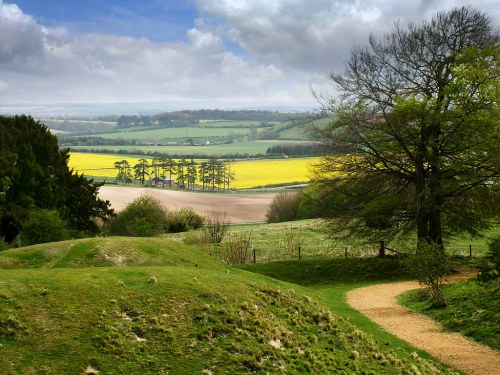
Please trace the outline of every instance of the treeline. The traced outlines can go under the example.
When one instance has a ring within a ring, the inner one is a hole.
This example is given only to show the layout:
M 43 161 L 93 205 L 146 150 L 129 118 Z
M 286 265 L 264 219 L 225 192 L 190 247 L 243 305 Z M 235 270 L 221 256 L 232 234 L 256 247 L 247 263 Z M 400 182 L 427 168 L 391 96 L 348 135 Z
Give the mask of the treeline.
M 51 129 L 62 131 L 75 134 L 81 133 L 90 134 L 90 133 L 94 134 L 111 131 L 115 124 L 105 123 L 99 123 L 101 122 L 92 123 L 88 121 L 77 121 L 73 120 L 69 121 L 62 121 L 52 120 L 44 120 L 42 121 L 45 125 Z M 64 134 L 58 134 L 59 137 L 64 136 Z
M 131 165 L 126 159 L 113 163 L 118 172 L 116 177 L 118 182 L 127 183 L 131 183 L 135 179 L 142 185 L 146 184 L 157 187 L 165 187 L 192 190 L 225 190 L 230 188 L 231 183 L 234 179 L 234 172 L 231 172 L 231 164 L 230 162 L 212 158 L 207 161 L 196 163 L 192 158 L 189 162 L 185 157 L 177 161 L 170 157 L 158 157 L 151 160 L 150 162 L 146 159 L 140 159 L 137 164 Z
M 324 150 L 324 146 L 320 143 L 316 143 L 313 142 L 309 143 L 295 143 L 279 144 L 268 148 L 265 155 L 276 155 L 299 156 L 311 156 L 320 155 Z
M 192 153 L 188 154 L 164 153 L 157 151 L 146 151 L 139 149 L 122 149 L 116 150 L 93 148 L 86 149 L 76 149 L 72 152 L 106 154 L 123 155 L 131 155 L 151 157 L 151 158 L 158 157 L 171 157 L 175 159 L 187 158 L 206 159 L 212 158 L 215 155 L 211 154 Z M 217 156 L 222 159 L 246 159 L 253 158 L 280 159 L 284 157 L 284 155 L 291 157 L 296 157 L 313 156 L 318 154 L 308 154 L 298 155 L 278 152 L 276 153 L 269 153 L 269 148 L 266 154 L 258 153 L 254 154 L 242 153 L 238 153 L 218 154 Z M 72 147 L 63 145 L 62 148 Z
M 80 136 L 76 137 L 58 137 L 60 141 L 61 147 L 80 146 L 101 146 L 105 145 L 118 146 L 135 146 L 142 145 L 144 142 L 138 139 L 133 139 L 115 138 L 117 139 L 109 138 L 98 137 L 88 136 Z
M 206 120 L 247 121 L 270 122 L 280 122 L 292 117 L 301 116 L 294 113 L 287 113 L 257 110 L 230 110 L 232 111 L 203 109 L 201 110 L 188 110 L 169 112 L 159 114 L 151 116 L 147 115 L 143 116 L 136 115 L 130 116 L 120 116 L 117 120 L 117 125 L 121 127 L 140 126 L 186 126 L 196 124 L 201 120 Z

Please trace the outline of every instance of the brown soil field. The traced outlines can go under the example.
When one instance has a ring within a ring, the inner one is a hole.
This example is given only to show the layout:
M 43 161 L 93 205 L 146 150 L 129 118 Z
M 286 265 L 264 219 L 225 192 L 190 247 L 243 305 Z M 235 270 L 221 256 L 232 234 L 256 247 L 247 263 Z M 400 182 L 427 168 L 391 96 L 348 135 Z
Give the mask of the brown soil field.
M 231 223 L 241 223 L 260 222 L 265 221 L 265 215 L 269 205 L 276 194 L 277 193 L 259 193 L 251 194 L 229 193 L 212 193 L 190 192 L 149 188 L 140 188 L 113 186 L 102 186 L 99 191 L 99 197 L 105 200 L 109 200 L 112 208 L 118 211 L 122 210 L 128 204 L 138 197 L 145 195 L 150 195 L 157 199 L 170 210 L 176 210 L 186 207 L 192 207 L 199 215 L 204 215 L 213 209 L 225 211 Z

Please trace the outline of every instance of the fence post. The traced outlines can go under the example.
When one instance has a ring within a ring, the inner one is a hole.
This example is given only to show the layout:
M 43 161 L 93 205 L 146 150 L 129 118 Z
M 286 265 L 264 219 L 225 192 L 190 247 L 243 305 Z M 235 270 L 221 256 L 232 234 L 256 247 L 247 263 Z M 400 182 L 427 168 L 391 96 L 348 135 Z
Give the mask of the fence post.
M 346 245 L 345 250 L 345 257 L 348 257 L 348 249 Z
M 385 257 L 385 244 L 383 240 L 380 241 L 379 253 L 378 257 L 383 258 Z
M 470 243 L 469 246 L 469 257 L 472 257 L 472 247 Z
M 298 249 L 298 258 L 300 261 L 301 257 L 301 247 L 299 244 Z
M 253 248 L 253 263 L 256 264 L 256 250 L 257 249 Z

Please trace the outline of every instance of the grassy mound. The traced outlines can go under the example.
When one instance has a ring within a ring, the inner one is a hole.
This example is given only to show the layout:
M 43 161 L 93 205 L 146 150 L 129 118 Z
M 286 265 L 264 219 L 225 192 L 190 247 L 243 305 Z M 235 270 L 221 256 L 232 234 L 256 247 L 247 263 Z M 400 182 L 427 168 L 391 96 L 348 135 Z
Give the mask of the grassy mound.
M 181 243 L 160 238 L 141 238 L 111 237 L 109 238 L 93 238 L 58 242 L 29 246 L 0 252 L 0 268 L 8 269 L 21 268 L 74 268 L 97 267 L 135 266 L 198 266 L 203 268 L 222 269 L 221 265 L 208 256 Z
M 435 363 L 397 348 L 381 345 L 342 318 L 333 314 L 306 295 L 306 288 L 215 263 L 212 259 L 193 248 L 159 239 L 108 238 L 48 244 L 1 253 L 2 262 L 10 267 L 25 265 L 24 269 L 5 269 L 0 271 L 0 374 L 77 374 L 90 373 L 113 374 L 235 374 L 247 373 L 272 374 L 332 373 L 339 374 L 434 374 L 451 373 Z M 101 263 L 103 254 L 124 256 L 126 260 L 116 263 Z M 117 267 L 95 267 L 112 264 Z
M 418 291 L 407 292 L 399 299 L 402 304 L 436 319 L 445 327 L 452 331 L 459 332 L 500 352 L 500 280 L 494 280 L 484 283 L 479 283 L 475 278 L 461 282 L 444 286 L 444 293 L 449 307 L 443 308 L 431 308 L 431 304 L 425 295 Z

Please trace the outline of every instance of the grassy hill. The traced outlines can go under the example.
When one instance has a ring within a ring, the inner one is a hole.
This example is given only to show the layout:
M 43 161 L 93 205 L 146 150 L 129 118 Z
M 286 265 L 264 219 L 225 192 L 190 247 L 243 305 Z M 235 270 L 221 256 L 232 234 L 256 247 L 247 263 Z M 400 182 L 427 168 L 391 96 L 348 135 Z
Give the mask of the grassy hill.
M 299 144 L 313 140 L 306 130 L 312 126 L 326 126 L 332 118 L 326 117 L 322 118 L 312 115 L 301 114 L 292 118 L 287 116 L 279 121 L 257 121 L 248 119 L 234 120 L 202 120 L 174 125 L 147 125 L 124 126 L 115 125 L 110 128 L 109 123 L 77 122 L 43 120 L 51 129 L 57 129 L 61 146 L 77 150 L 134 154 L 139 155 L 158 153 L 172 155 L 204 156 L 213 155 L 226 157 L 248 155 L 254 156 L 266 154 L 267 148 L 284 143 Z M 194 145 L 187 148 L 186 144 Z
M 381 344 L 309 297 L 305 287 L 223 265 L 192 247 L 164 239 L 102 238 L 60 242 L 4 251 L 0 257 L 0 374 L 222 374 L 265 373 L 276 374 L 330 373 L 341 374 L 431 374 L 452 373 L 438 364 L 401 349 Z

